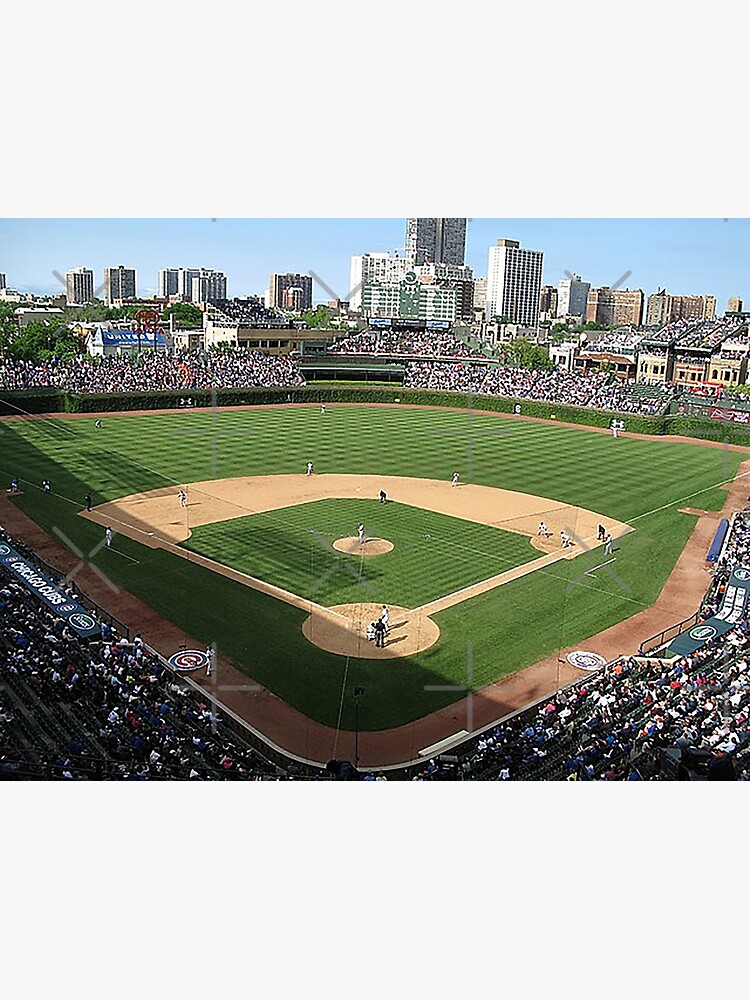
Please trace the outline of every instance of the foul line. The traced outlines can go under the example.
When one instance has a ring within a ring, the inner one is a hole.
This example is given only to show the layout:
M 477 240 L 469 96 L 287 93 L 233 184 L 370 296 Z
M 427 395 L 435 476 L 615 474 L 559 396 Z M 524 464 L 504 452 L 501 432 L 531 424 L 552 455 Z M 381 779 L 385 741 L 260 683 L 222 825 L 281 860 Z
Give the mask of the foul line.
M 633 517 L 624 522 L 629 524 L 631 522 L 663 510 L 709 491 L 715 489 L 728 485 L 740 479 L 750 475 L 750 471 L 737 475 L 727 480 L 722 481 L 688 495 L 678 500 L 672 501 L 652 510 Z

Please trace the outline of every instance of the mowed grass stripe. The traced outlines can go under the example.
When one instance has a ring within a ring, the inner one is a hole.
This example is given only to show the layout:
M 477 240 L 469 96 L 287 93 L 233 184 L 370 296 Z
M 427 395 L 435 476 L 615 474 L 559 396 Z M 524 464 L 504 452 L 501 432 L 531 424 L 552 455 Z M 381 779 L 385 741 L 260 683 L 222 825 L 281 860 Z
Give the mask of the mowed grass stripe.
M 327 606 L 369 601 L 415 607 L 540 557 L 525 536 L 394 502 L 384 505 L 372 500 L 328 499 L 195 528 L 186 546 L 241 571 Z M 395 544 L 392 552 L 373 558 L 335 552 L 329 547 L 336 538 L 355 536 L 359 521 L 364 522 L 368 536 L 386 538 Z
M 218 641 L 220 650 L 254 678 L 318 721 L 335 726 L 346 671 L 342 726 L 353 727 L 353 686 L 363 683 L 368 691 L 359 726 L 369 730 L 402 724 L 454 701 L 461 693 L 426 691 L 431 685 L 466 684 L 467 640 L 473 643 L 475 685 L 488 683 L 626 618 L 656 597 L 696 521 L 672 507 L 638 521 L 636 531 L 622 539 L 614 568 L 626 591 L 599 571 L 594 590 L 588 580 L 569 585 L 602 558 L 598 551 L 541 571 L 440 613 L 441 637 L 433 648 L 407 661 L 350 661 L 316 649 L 299 632 L 305 614 L 161 550 L 150 550 L 119 536 L 114 545 L 141 562 L 138 566 L 102 549 L 94 561 L 112 580 L 138 596 L 201 642 Z M 174 433 L 186 429 L 234 431 L 250 427 L 259 434 L 223 433 L 216 438 L 218 476 L 303 472 L 306 460 L 314 460 L 319 471 L 386 473 L 447 480 L 455 467 L 466 480 L 466 414 L 370 407 L 340 409 L 332 405 L 324 418 L 313 408 L 220 412 L 214 424 L 210 413 L 106 418 L 100 432 L 88 418 L 68 422 L 75 433 L 64 440 L 39 421 L 6 422 L 0 442 L 0 468 L 6 477 L 16 474 L 31 482 L 15 502 L 49 531 L 57 525 L 85 553 L 101 540 L 101 527 L 76 516 L 86 491 L 98 502 L 142 489 L 207 478 L 212 464 L 210 437 Z M 551 497 L 625 520 L 731 478 L 743 456 L 697 445 L 621 438 L 575 429 L 473 414 L 473 428 L 515 426 L 514 434 L 476 434 L 473 440 L 474 481 Z M 724 492 L 709 488 L 696 505 L 710 510 L 722 505 Z M 75 502 L 41 494 L 41 479 L 51 478 L 53 491 Z M 427 433 L 445 427 L 451 434 Z

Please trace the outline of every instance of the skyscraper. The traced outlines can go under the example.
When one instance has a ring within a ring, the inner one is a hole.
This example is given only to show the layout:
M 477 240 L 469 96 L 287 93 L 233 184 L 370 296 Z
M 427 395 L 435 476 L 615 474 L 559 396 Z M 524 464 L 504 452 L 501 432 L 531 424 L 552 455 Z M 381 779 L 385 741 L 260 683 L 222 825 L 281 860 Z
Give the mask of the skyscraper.
M 644 309 L 644 294 L 642 290 L 616 289 L 610 289 L 607 285 L 597 289 L 591 289 L 588 296 L 586 315 L 586 321 L 595 322 L 603 326 L 620 325 L 640 326 L 642 322 Z
M 295 273 L 285 273 L 277 274 L 270 274 L 268 303 L 271 308 L 278 307 L 286 309 L 294 308 L 300 311 L 312 308 L 312 278 L 308 275 L 303 275 Z M 296 289 L 300 292 L 290 298 L 286 294 L 289 289 Z M 286 305 L 291 300 L 301 303 L 297 307 Z
M 578 274 L 559 281 L 557 296 L 557 317 L 572 316 L 581 316 L 585 321 L 588 296 L 591 286 L 589 282 L 583 282 Z
M 191 297 L 192 302 L 196 304 L 219 300 L 227 299 L 227 277 L 221 272 L 201 268 L 199 272 L 192 278 Z
M 1 272 L 0 273 L 0 289 L 3 289 L 7 287 L 7 281 L 6 274 Z
M 82 267 L 77 267 L 66 272 L 66 300 L 69 305 L 88 304 L 94 297 L 94 279 L 93 270 Z
M 408 218 L 406 225 L 405 250 L 407 259 L 412 266 L 422 265 L 427 262 L 463 265 L 465 261 L 466 235 L 466 219 L 458 218 Z
M 387 253 L 368 253 L 351 257 L 350 278 L 350 309 L 359 310 L 362 304 L 362 290 L 365 285 L 372 282 L 382 283 L 399 282 L 403 281 L 407 270 L 407 262 L 405 258 Z
M 179 269 L 175 268 L 164 268 L 159 270 L 158 275 L 158 294 L 160 298 L 168 298 L 179 294 Z
M 106 304 L 110 306 L 113 302 L 136 298 L 136 269 L 127 268 L 122 265 L 115 267 L 108 267 L 104 269 L 104 299 Z
M 489 321 L 497 316 L 518 324 L 533 327 L 538 325 L 543 262 L 543 251 L 522 249 L 518 240 L 499 239 L 496 245 L 489 248 L 487 284 L 486 316 Z

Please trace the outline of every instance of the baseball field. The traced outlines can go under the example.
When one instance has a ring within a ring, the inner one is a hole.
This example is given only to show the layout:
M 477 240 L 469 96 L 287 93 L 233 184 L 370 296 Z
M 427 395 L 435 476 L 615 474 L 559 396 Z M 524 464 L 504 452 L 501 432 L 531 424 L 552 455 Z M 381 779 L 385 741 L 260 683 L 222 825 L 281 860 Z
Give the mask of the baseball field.
M 487 413 L 395 406 L 294 406 L 104 416 L 98 428 L 94 417 L 10 419 L 0 423 L 0 475 L 21 478 L 21 493 L 13 502 L 47 531 L 79 548 L 114 586 L 127 590 L 202 644 L 216 643 L 219 655 L 309 718 L 330 727 L 354 728 L 354 688 L 366 687 L 367 704 L 358 723 L 363 732 L 389 729 L 420 718 L 544 659 L 653 605 L 697 521 L 684 507 L 718 510 L 726 497 L 719 485 L 735 476 L 742 454 L 685 442 L 622 436 Z M 390 631 L 381 651 L 364 634 L 384 602 L 390 608 Z M 601 522 L 614 539 L 607 556 L 596 530 Z M 106 523 L 116 531 L 112 548 L 100 546 Z M 537 536 L 539 520 L 547 523 L 551 537 Z M 571 536 L 571 546 L 562 549 L 560 531 Z M 92 513 L 84 512 L 85 494 L 92 495 Z M 461 473 L 459 487 L 450 486 L 453 471 Z M 365 544 L 358 543 L 358 525 L 364 525 Z

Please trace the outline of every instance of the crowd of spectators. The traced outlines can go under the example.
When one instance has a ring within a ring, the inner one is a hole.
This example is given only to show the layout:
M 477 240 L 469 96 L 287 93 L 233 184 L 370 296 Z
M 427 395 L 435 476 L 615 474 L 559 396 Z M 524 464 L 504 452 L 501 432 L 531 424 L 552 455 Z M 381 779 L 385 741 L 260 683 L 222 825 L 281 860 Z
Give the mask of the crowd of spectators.
M 233 349 L 187 351 L 173 354 L 151 351 L 136 355 L 115 355 L 98 358 L 82 355 L 66 361 L 54 360 L 38 363 L 7 359 L 0 362 L 0 389 L 22 390 L 44 388 L 58 388 L 79 393 L 175 390 L 203 390 L 213 388 L 283 387 L 305 385 L 305 380 L 294 359 L 283 355 L 266 355 L 261 352 L 239 348 Z
M 267 307 L 261 298 L 253 295 L 246 298 L 238 298 L 226 300 L 212 300 L 209 307 L 209 315 L 215 325 L 231 327 L 240 326 L 258 328 L 276 328 L 289 327 L 289 321 L 279 310 Z
M 637 350 L 638 346 L 644 335 L 642 331 L 636 332 L 632 331 L 624 332 L 617 332 L 611 331 L 602 333 L 584 345 L 583 353 L 607 353 L 632 355 Z
M 140 634 L 129 640 L 102 621 L 102 636 L 89 640 L 81 638 L 0 566 L 0 774 L 47 778 L 133 780 L 194 779 L 256 780 L 281 777 L 285 773 L 226 725 L 219 711 L 148 650 Z M 23 548 L 18 541 L 0 531 L 0 538 L 17 548 Z
M 471 347 L 452 333 L 447 331 L 432 331 L 426 330 L 412 331 L 365 330 L 334 342 L 328 349 L 328 354 L 359 354 L 374 355 L 460 358 L 485 357 L 480 350 Z
M 670 400 L 671 392 L 648 395 L 633 392 L 631 387 L 613 380 L 613 376 L 607 372 L 581 373 L 558 369 L 541 371 L 484 364 L 453 364 L 437 361 L 416 361 L 407 363 L 404 382 L 405 387 L 454 391 L 496 395 L 622 412 L 649 414 L 661 412 Z

